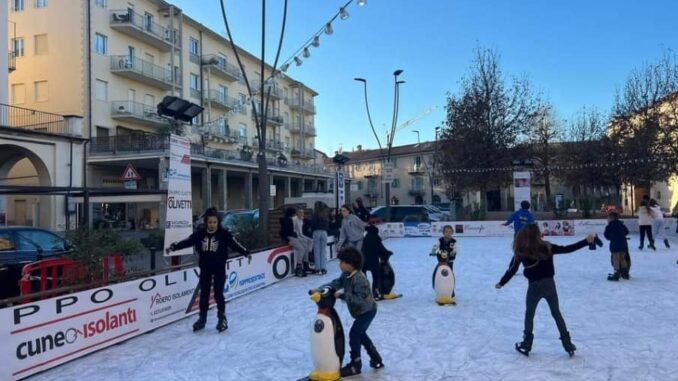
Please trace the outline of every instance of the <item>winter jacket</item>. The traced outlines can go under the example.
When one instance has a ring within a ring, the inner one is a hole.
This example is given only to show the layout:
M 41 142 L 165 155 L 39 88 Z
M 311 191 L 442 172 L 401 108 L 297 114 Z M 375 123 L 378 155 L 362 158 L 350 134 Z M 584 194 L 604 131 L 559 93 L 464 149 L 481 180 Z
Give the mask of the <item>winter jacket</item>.
M 362 271 L 356 270 L 350 274 L 342 273 L 339 278 L 335 279 L 325 286 L 330 286 L 335 290 L 339 290 L 343 289 L 344 292 L 342 297 L 346 303 L 350 314 L 355 318 L 363 314 L 371 311 L 377 308 L 368 279 Z
M 656 206 L 654 207 L 650 207 L 651 211 L 651 215 L 654 221 L 663 221 L 664 219 L 663 212 L 660 206 Z
M 297 234 L 294 230 L 294 224 L 292 218 L 288 217 L 284 217 L 280 219 L 281 228 L 280 232 L 280 236 L 285 242 L 289 242 L 289 237 L 298 238 Z
M 355 214 L 358 218 L 364 222 L 367 222 L 370 216 L 370 214 L 368 210 L 363 206 L 364 207 L 360 207 L 356 208 L 355 213 Z
M 621 220 L 614 220 L 609 222 L 605 229 L 604 235 L 606 239 L 610 241 L 610 245 L 609 245 L 611 253 L 618 252 L 628 252 L 628 243 L 626 237 L 629 233 L 629 230 Z
M 363 243 L 361 250 L 364 257 L 364 263 L 363 268 L 366 270 L 377 270 L 379 266 L 380 262 L 386 262 L 392 253 L 392 252 L 385 248 L 381 239 L 378 228 L 374 226 L 368 226 L 365 230 L 367 231 Z
M 171 250 L 176 251 L 193 246 L 195 251 L 199 254 L 199 266 L 202 267 L 206 265 L 223 264 L 229 259 L 229 247 L 242 255 L 249 255 L 249 251 L 240 244 L 231 234 L 228 230 L 219 228 L 213 233 L 209 233 L 205 230 L 201 230 L 193 233 L 187 239 L 171 244 Z
M 329 218 L 326 216 L 320 216 L 315 213 L 314 213 L 311 218 L 310 222 L 312 231 L 322 230 L 323 231 L 328 231 L 330 227 L 329 224 L 330 226 Z
M 512 214 L 506 222 L 507 225 L 513 223 L 515 233 L 519 232 L 525 224 L 532 224 L 536 222 L 532 214 L 526 209 L 519 209 Z
M 647 206 L 641 206 L 638 210 L 638 217 L 639 225 L 642 226 L 651 226 L 652 224 L 652 219 L 651 208 L 649 211 Z
M 347 217 L 343 218 L 341 226 L 340 233 L 339 248 L 348 242 L 355 242 L 363 239 L 364 233 L 364 229 L 366 225 L 363 221 L 354 214 L 349 214 Z
M 546 259 L 542 259 L 534 260 L 526 258 L 517 259 L 515 255 L 512 258 L 508 269 L 499 282 L 503 287 L 516 273 L 522 262 L 524 269 L 523 273 L 530 283 L 536 281 L 547 278 L 553 278 L 555 273 L 553 261 L 553 255 L 548 255 Z M 551 254 L 557 254 L 570 253 L 582 248 L 590 245 L 586 240 L 582 240 L 574 244 L 563 246 L 548 243 L 551 247 Z
M 438 261 L 446 261 L 451 262 L 455 260 L 457 252 L 456 247 L 456 241 L 453 237 L 447 242 L 444 237 L 440 237 L 434 249 L 435 252 L 432 252 L 432 255 L 436 255 Z M 442 251 L 447 252 L 447 258 L 442 258 L 440 255 Z

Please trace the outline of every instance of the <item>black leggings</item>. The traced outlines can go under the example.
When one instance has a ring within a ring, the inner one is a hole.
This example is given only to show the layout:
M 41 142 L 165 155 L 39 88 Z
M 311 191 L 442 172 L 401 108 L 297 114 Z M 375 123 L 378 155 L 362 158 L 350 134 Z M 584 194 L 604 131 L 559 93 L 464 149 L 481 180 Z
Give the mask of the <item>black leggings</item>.
M 381 272 L 379 268 L 379 266 L 378 266 L 374 268 L 365 268 L 364 271 L 367 276 L 367 272 L 371 272 L 372 276 L 372 286 L 373 294 L 375 294 L 375 290 L 379 291 L 380 295 L 381 293 Z
M 213 286 L 214 292 L 214 296 L 217 306 L 217 312 L 218 316 L 225 316 L 225 306 L 224 289 L 226 276 L 224 264 L 201 266 L 200 273 L 200 299 L 199 303 L 200 311 L 200 317 L 206 318 L 209 307 L 210 286 Z
M 652 233 L 652 226 L 650 225 L 640 225 L 640 246 L 643 247 L 644 245 L 645 235 L 647 235 L 649 242 L 651 246 L 654 246 L 654 241 Z
M 553 278 L 545 278 L 536 281 L 530 282 L 528 288 L 526 298 L 526 307 L 524 327 L 524 331 L 525 335 L 529 335 L 533 333 L 533 323 L 537 305 L 542 298 L 546 299 L 553 317 L 555 321 L 561 337 L 567 336 L 567 327 L 559 309 L 559 302 L 557 293 L 555 283 Z

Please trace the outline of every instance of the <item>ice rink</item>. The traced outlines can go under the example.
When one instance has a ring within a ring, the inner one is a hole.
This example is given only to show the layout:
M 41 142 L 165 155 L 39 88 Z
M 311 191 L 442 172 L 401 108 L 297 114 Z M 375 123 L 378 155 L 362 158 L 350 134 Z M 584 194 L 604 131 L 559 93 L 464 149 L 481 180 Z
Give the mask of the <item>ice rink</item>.
M 459 238 L 459 252 L 455 265 L 457 306 L 437 306 L 430 280 L 436 260 L 428 255 L 435 238 L 410 238 L 390 239 L 384 242 L 395 254 L 391 260 L 397 276 L 395 291 L 405 294 L 403 298 L 379 303 L 379 311 L 368 332 L 384 358 L 385 368 L 376 371 L 368 367 L 368 356 L 363 350 L 363 374 L 350 380 L 540 380 L 662 380 L 678 380 L 678 241 L 673 239 L 673 249 L 666 249 L 658 242 L 656 251 L 637 249 L 638 242 L 635 234 L 630 243 L 633 264 L 630 281 L 610 282 L 605 279 L 611 270 L 608 247 L 592 251 L 586 248 L 572 254 L 560 255 L 555 259 L 557 284 L 562 312 L 578 352 L 571 359 L 562 348 L 545 300 L 539 306 L 535 322 L 535 342 L 529 358 L 521 355 L 512 348 L 522 335 L 526 281 L 521 271 L 502 290 L 493 288 L 506 269 L 511 255 L 509 238 Z M 102 381 L 165 380 L 297 380 L 312 370 L 309 339 L 316 308 L 307 295 L 307 290 L 329 281 L 339 274 L 337 261 L 332 261 L 329 275 L 290 279 L 228 303 L 229 330 L 217 334 L 215 311 L 210 311 L 207 330 L 191 333 L 192 317 L 29 378 L 36 381 L 98 380 Z M 347 332 L 352 321 L 343 302 L 337 308 Z M 572 242 L 579 238 L 556 237 L 551 240 L 557 243 Z

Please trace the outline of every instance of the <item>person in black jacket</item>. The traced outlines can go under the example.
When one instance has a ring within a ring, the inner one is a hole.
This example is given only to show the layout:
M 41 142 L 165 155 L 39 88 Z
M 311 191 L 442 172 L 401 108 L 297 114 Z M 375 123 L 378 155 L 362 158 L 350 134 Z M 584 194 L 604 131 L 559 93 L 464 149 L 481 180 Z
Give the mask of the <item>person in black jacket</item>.
M 627 238 L 629 231 L 623 222 L 619 218 L 619 214 L 616 212 L 611 212 L 608 216 L 608 225 L 607 225 L 603 236 L 610 241 L 610 246 L 609 244 L 614 269 L 614 273 L 608 276 L 608 280 L 613 281 L 618 281 L 621 275 L 624 279 L 629 279 L 628 269 L 628 265 L 626 261 L 626 257 L 628 250 Z
M 379 229 L 373 225 L 369 225 L 365 228 L 366 233 L 361 250 L 364 257 L 363 271 L 367 274 L 368 270 L 372 275 L 372 289 L 375 300 L 382 300 L 383 296 L 381 294 L 381 273 L 380 266 L 381 262 L 386 262 L 393 253 L 384 247 L 381 237 L 379 235 Z
M 370 213 L 364 205 L 362 198 L 358 197 L 355 201 L 354 214 L 360 218 L 363 222 L 368 222 L 370 215 Z
M 183 241 L 172 243 L 166 251 L 168 253 L 193 246 L 199 257 L 200 278 L 199 283 L 200 287 L 199 318 L 193 325 L 194 332 L 200 330 L 205 327 L 209 305 L 210 286 L 213 282 L 214 297 L 217 304 L 217 313 L 218 319 L 217 330 L 221 332 L 228 328 L 225 312 L 224 287 L 226 278 L 226 263 L 229 258 L 229 248 L 252 260 L 248 250 L 239 243 L 228 230 L 221 228 L 217 208 L 209 208 L 204 214 L 204 228 L 195 232 Z
M 514 240 L 513 247 L 514 253 L 508 269 L 501 279 L 495 286 L 498 289 L 502 288 L 516 273 L 521 263 L 523 264 L 525 277 L 528 278 L 529 284 L 526 296 L 526 308 L 524 324 L 524 334 L 523 341 L 515 344 L 515 349 L 525 355 L 529 355 L 533 340 L 533 321 L 537 305 L 542 298 L 546 299 L 559 331 L 562 344 L 566 352 L 572 356 L 576 348 L 572 342 L 564 320 L 559 309 L 559 303 L 555 283 L 553 278 L 555 273 L 553 259 L 554 254 L 570 253 L 595 243 L 601 243 L 597 236 L 590 234 L 583 240 L 567 246 L 560 246 L 544 241 L 538 226 L 534 224 L 528 224 L 521 229 Z
M 436 256 L 439 262 L 445 260 L 452 271 L 454 267 L 454 262 L 457 254 L 456 241 L 453 237 L 453 229 L 451 225 L 445 225 L 443 228 L 443 235 L 434 246 L 430 256 Z M 455 297 L 456 295 L 454 289 L 452 292 L 452 304 L 456 305 Z M 433 275 L 435 278 L 435 271 Z

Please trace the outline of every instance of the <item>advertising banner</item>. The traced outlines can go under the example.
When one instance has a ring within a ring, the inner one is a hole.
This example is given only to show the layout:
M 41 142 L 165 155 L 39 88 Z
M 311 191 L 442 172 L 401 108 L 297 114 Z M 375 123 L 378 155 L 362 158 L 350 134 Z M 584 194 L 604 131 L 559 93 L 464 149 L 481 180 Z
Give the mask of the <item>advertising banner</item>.
M 531 191 L 530 176 L 530 172 L 513 172 L 513 179 L 514 201 L 514 210 L 520 209 L 520 203 L 523 201 L 531 201 Z
M 168 189 L 166 207 L 166 215 L 164 248 L 167 249 L 171 243 L 185 239 L 193 232 L 192 215 L 191 174 L 191 167 L 190 144 L 189 140 L 183 137 L 175 135 L 171 135 L 170 140 L 170 164 L 168 174 Z M 193 248 L 189 248 L 182 250 L 174 251 L 168 254 L 164 249 L 165 255 L 185 255 L 192 253 Z
M 4 364 L 0 369 L 0 380 L 18 380 L 171 323 L 199 312 L 199 267 L 193 267 L 174 272 L 65 295 L 31 303 L 0 309 L 0 343 L 0 354 Z M 231 300 L 272 284 L 291 276 L 294 260 L 290 245 L 253 254 L 251 263 L 242 257 L 230 259 L 226 264 L 227 280 L 224 290 L 225 300 Z M 329 237 L 326 255 L 330 260 L 336 258 L 334 237 Z M 210 305 L 214 306 L 214 298 L 211 294 Z
M 6 197 L 0 195 L 0 227 L 5 226 L 6 226 L 7 222 L 6 220 L 7 218 L 7 212 Z

